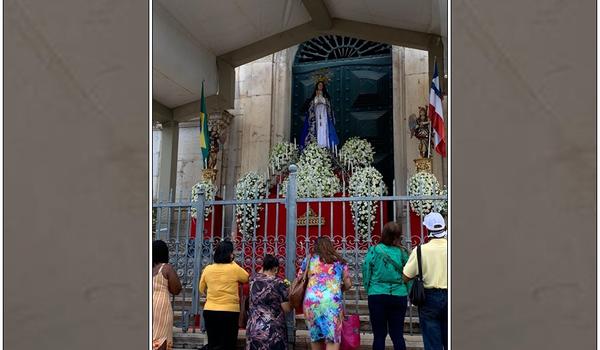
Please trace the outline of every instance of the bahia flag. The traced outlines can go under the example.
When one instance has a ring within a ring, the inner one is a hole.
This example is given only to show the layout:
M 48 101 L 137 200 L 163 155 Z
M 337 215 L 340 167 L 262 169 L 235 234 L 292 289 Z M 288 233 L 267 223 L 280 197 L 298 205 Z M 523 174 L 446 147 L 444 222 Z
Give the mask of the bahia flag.
M 429 100 L 428 116 L 431 122 L 433 135 L 434 148 L 442 157 L 446 157 L 446 147 L 445 136 L 444 119 L 442 105 L 442 101 L 443 97 L 440 86 L 438 69 L 436 62 L 433 75 Z
M 202 153 L 203 159 L 203 164 L 206 166 L 210 152 L 210 141 L 208 125 L 208 116 L 206 112 L 206 103 L 204 93 L 204 82 L 202 82 L 201 102 L 200 113 L 200 145 Z

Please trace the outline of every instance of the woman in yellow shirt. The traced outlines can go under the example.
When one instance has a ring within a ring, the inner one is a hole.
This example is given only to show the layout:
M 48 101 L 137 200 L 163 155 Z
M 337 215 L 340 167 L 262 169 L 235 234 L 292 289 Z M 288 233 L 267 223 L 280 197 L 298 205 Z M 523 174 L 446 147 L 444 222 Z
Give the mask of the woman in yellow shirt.
M 209 350 L 225 349 L 223 350 L 235 349 L 238 333 L 238 323 L 240 310 L 238 288 L 240 283 L 248 283 L 249 274 L 234 261 L 233 244 L 229 241 L 222 241 L 217 245 L 214 255 L 214 263 L 205 267 L 200 279 L 199 286 L 200 292 L 207 296 L 203 314 L 207 334 Z

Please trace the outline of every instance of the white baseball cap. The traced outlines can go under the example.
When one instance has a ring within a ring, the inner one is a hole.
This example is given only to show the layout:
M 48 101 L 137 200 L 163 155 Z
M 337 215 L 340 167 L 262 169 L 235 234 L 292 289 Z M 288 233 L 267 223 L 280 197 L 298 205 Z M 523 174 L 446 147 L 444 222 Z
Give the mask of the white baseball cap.
M 446 227 L 445 221 L 443 217 L 440 213 L 435 212 L 431 212 L 424 217 L 423 224 L 429 231 L 433 231 L 431 235 L 438 237 L 438 232 L 442 236 L 440 231 L 443 231 Z

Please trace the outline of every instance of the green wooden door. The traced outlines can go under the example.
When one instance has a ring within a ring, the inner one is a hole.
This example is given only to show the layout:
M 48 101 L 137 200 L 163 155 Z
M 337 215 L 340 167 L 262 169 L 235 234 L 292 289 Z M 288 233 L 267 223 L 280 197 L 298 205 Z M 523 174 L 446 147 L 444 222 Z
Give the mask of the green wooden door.
M 335 116 L 335 125 L 340 141 L 340 147 L 349 138 L 355 136 L 367 139 L 375 148 L 375 158 L 374 165 L 382 174 L 387 186 L 391 190 L 394 176 L 393 155 L 393 127 L 392 75 L 391 54 L 382 56 L 353 58 L 294 64 L 293 69 L 292 102 L 292 118 L 291 139 L 299 139 L 305 117 L 301 110 L 305 102 L 311 95 L 314 89 L 314 84 L 311 78 L 315 71 L 327 68 L 331 75 L 331 81 L 327 86 Z

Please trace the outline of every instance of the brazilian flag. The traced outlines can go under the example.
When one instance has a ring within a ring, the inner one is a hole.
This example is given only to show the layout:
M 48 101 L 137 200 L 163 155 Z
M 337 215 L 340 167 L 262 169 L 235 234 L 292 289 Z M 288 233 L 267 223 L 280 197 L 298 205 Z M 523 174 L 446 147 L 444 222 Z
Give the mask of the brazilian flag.
M 206 111 L 206 104 L 204 92 L 204 82 L 202 82 L 201 102 L 200 113 L 200 145 L 202 153 L 203 159 L 203 164 L 207 164 L 210 151 L 210 135 L 208 125 L 208 115 Z

